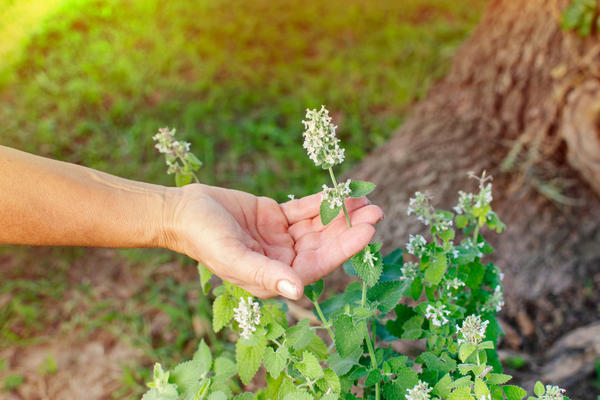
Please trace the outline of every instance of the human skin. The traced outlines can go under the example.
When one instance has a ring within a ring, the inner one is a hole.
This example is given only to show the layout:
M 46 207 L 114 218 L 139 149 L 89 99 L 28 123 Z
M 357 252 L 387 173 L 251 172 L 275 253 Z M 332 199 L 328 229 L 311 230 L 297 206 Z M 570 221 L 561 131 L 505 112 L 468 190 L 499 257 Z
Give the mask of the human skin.
M 366 198 L 348 199 L 346 203 L 353 228 L 348 228 L 344 216 L 340 215 L 325 227 L 321 224 L 319 215 L 320 195 L 316 194 L 281 204 L 267 197 L 259 197 L 244 192 L 199 184 L 176 188 L 167 187 L 129 180 L 77 165 L 40 157 L 0 145 L 0 243 L 32 245 L 59 245 L 134 248 L 141 247 L 161 247 L 185 254 L 205 265 L 220 277 L 243 288 L 254 295 L 264 298 L 282 295 L 291 299 L 300 299 L 304 286 L 324 277 L 365 246 L 375 233 L 374 225 L 384 216 L 380 208 L 370 204 Z

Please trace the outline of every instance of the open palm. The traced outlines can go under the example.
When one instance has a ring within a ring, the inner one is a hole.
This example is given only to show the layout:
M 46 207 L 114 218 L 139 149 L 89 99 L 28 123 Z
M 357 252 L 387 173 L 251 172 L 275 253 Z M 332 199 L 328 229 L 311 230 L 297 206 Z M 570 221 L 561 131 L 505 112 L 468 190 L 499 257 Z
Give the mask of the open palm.
M 185 188 L 183 198 L 176 210 L 177 232 L 174 248 L 202 262 L 220 277 L 260 297 L 270 297 L 280 294 L 296 299 L 302 295 L 302 287 L 325 276 L 365 246 L 376 232 L 373 226 L 383 215 L 380 208 L 370 204 L 366 198 L 348 199 L 346 203 L 353 227 L 349 229 L 342 214 L 324 227 L 321 223 L 319 215 L 320 198 L 318 194 L 280 204 L 267 197 L 259 197 L 243 192 L 202 185 L 190 185 Z M 280 283 L 286 280 L 290 285 Z

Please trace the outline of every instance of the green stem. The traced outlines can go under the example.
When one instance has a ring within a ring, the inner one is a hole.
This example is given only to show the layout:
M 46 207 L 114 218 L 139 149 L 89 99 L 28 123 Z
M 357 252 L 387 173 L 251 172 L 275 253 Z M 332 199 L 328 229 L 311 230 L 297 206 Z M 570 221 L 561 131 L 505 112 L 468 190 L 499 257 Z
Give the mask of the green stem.
M 350 221 L 349 214 L 345 205 L 345 202 L 342 202 L 342 209 L 343 209 L 347 224 L 347 225 L 350 229 L 352 226 Z M 335 189 L 337 190 L 338 188 L 338 184 L 336 180 L 335 176 L 331 167 L 328 169 L 333 184 Z
M 366 339 L 367 346 L 371 360 L 371 364 L 373 369 L 377 369 L 377 363 L 374 350 L 373 344 L 371 340 L 370 333 L 368 328 L 366 325 L 365 329 L 366 329 L 365 341 Z M 379 392 L 379 384 L 378 382 L 375 386 L 376 394 L 376 400 L 379 400 L 380 397 Z
M 335 342 L 334 336 L 332 331 L 330 325 L 322 312 L 318 302 L 317 303 L 316 301 L 312 303 L 314 304 L 318 314 L 324 326 L 327 330 L 333 342 Z
M 366 301 L 366 290 L 367 286 L 365 282 L 362 282 L 362 290 L 361 303 L 361 307 L 365 307 Z
M 476 244 L 477 243 L 478 235 L 480 227 L 479 225 L 479 221 L 476 221 L 476 226 L 474 231 L 473 240 L 474 244 Z

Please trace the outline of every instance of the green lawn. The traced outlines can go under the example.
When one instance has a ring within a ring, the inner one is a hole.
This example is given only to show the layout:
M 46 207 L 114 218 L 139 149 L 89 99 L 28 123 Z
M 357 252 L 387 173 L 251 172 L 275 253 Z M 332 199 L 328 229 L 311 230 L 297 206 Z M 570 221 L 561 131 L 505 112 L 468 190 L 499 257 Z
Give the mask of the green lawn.
M 203 182 L 237 188 L 285 200 L 289 192 L 299 196 L 317 191 L 326 177 L 315 168 L 300 147 L 304 109 L 325 104 L 331 111 L 347 154 L 347 169 L 391 135 L 404 119 L 412 103 L 422 97 L 433 82 L 443 76 L 456 49 L 476 23 L 485 3 L 481 0 L 326 0 L 163 1 L 155 0 L 0 0 L 0 89 L 0 144 L 101 169 L 129 178 L 171 185 L 162 159 L 154 150 L 151 137 L 160 126 L 175 127 L 182 138 L 191 142 L 193 151 L 205 162 L 199 174 Z M 0 268 L 3 255 L 19 262 L 0 283 L 0 295 L 12 294 L 9 304 L 0 311 L 0 350 L 7 346 L 24 346 L 45 339 L 43 332 L 50 324 L 64 330 L 83 325 L 87 330 L 112 329 L 169 366 L 168 356 L 178 361 L 196 344 L 191 316 L 208 314 L 202 298 L 185 307 L 190 291 L 198 290 L 195 280 L 185 284 L 169 276 L 161 280 L 148 271 L 173 257 L 161 251 L 121 251 L 114 260 L 125 268 L 134 268 L 145 281 L 124 311 L 109 298 L 98 300 L 97 286 L 72 278 L 70 267 L 85 262 L 88 252 L 74 249 L 31 253 L 11 247 L 0 249 Z M 168 314 L 176 336 L 150 338 L 145 317 L 155 309 Z M 125 373 L 124 384 L 137 385 L 144 376 L 137 371 Z

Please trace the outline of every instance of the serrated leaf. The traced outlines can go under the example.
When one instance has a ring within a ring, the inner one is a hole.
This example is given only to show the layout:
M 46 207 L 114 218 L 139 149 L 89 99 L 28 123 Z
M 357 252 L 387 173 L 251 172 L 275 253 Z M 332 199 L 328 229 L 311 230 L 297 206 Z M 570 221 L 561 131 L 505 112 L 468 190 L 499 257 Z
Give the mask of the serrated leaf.
M 436 384 L 433 389 L 433 394 L 436 395 L 441 398 L 447 398 L 449 395 L 451 391 L 452 378 L 451 378 L 450 374 L 446 374 Z
M 202 163 L 193 153 L 189 152 L 188 152 L 185 157 L 188 162 L 193 170 L 198 170 L 202 165 Z
M 196 351 L 193 356 L 193 361 L 199 362 L 202 366 L 202 371 L 207 372 L 211 367 L 213 359 L 210 349 L 203 339 L 202 339 Z
M 316 334 L 310 327 L 308 319 L 303 319 L 293 326 L 289 328 L 286 334 L 289 345 L 295 350 L 301 350 L 305 348 L 313 339 Z
M 332 394 L 337 393 L 339 394 L 341 390 L 340 380 L 334 371 L 330 369 L 326 369 L 322 378 L 317 381 L 317 385 L 321 390 L 325 392 L 330 391 Z
M 460 215 L 456 215 L 455 220 L 456 226 L 458 229 L 462 229 L 467 226 L 468 222 L 468 218 L 466 216 L 459 214 Z
M 381 371 L 378 369 L 374 369 L 369 372 L 365 381 L 365 385 L 366 387 L 375 385 L 375 384 L 380 382 L 382 378 Z
M 238 305 L 238 301 L 233 297 L 227 293 L 217 296 L 213 304 L 213 331 L 218 332 L 230 322 L 234 315 L 234 310 Z
M 342 207 L 338 206 L 333 208 L 330 207 L 330 202 L 326 200 L 322 200 L 320 207 L 320 216 L 322 225 L 325 226 L 338 216 Z
M 534 387 L 534 393 L 539 397 L 545 394 L 545 388 L 541 381 L 537 381 Z
M 317 281 L 310 285 L 305 286 L 304 291 L 305 296 L 311 300 L 313 302 L 317 302 L 319 298 L 323 291 L 324 285 L 323 280 L 321 279 Z
M 342 376 L 349 372 L 352 367 L 357 364 L 360 357 L 363 353 L 362 347 L 358 347 L 355 351 L 351 353 L 346 357 L 342 358 L 338 353 L 334 352 L 328 357 L 327 364 L 338 376 Z
M 365 333 L 366 325 L 364 321 L 355 324 L 350 316 L 342 314 L 333 322 L 334 333 L 336 349 L 342 358 L 344 358 L 353 352 L 362 345 Z
M 207 294 L 210 288 L 210 286 L 209 281 L 213 275 L 212 271 L 211 271 L 205 266 L 201 263 L 199 262 L 197 265 L 197 269 L 198 271 L 201 284 L 201 288 L 204 294 Z
M 209 395 L 207 400 L 228 400 L 228 398 L 226 394 L 222 391 L 215 391 L 217 392 L 213 392 Z
M 401 248 L 397 248 L 399 249 L 394 250 L 388 254 L 384 257 L 384 264 L 391 264 L 402 265 L 403 263 L 403 249 Z
M 289 357 L 289 351 L 286 346 L 281 345 L 275 352 L 271 347 L 267 347 L 264 354 L 264 364 L 267 371 L 272 377 L 276 379 L 287 365 L 287 361 Z
M 409 283 L 405 281 L 397 281 L 389 281 L 379 282 L 367 291 L 367 297 L 370 301 L 378 304 L 377 308 L 383 313 L 385 314 L 392 310 L 400 301 L 401 299 L 410 288 Z
M 463 343 L 462 343 L 459 349 L 459 358 L 462 362 L 466 362 L 466 361 L 470 355 L 474 352 L 476 348 L 472 343 L 467 342 Z
M 302 360 L 295 364 L 295 368 L 305 377 L 312 380 L 318 379 L 324 376 L 324 372 L 318 360 L 315 355 L 307 351 L 304 351 Z
M 225 357 L 219 357 L 215 360 L 214 364 L 215 378 L 221 380 L 225 380 L 231 377 L 237 373 L 237 367 L 233 361 Z
M 283 398 L 283 400 L 313 400 L 314 398 L 313 396 L 305 392 L 292 392 L 294 393 L 290 393 Z
M 152 388 L 143 394 L 142 400 L 178 400 L 179 396 L 178 392 L 175 388 L 169 389 L 164 390 L 166 391 L 159 392 L 156 388 Z
M 473 400 L 473 396 L 471 394 L 471 388 L 468 386 L 462 386 L 451 392 L 452 393 L 448 396 L 448 400 Z
M 509 381 L 513 377 L 510 375 L 498 373 L 488 373 L 486 376 L 486 383 L 490 385 L 498 385 L 503 384 Z
M 410 296 L 414 301 L 418 301 L 423 291 L 423 286 L 421 278 L 417 276 L 412 282 L 410 288 Z
M 488 386 L 478 377 L 476 377 L 475 380 L 474 386 L 474 390 L 476 398 L 486 398 L 489 393 L 490 395 L 490 392 Z
M 175 182 L 177 187 L 181 187 L 187 185 L 191 183 L 193 179 L 193 175 L 190 173 L 176 173 L 175 176 Z
M 203 361 L 192 360 L 178 364 L 171 373 L 171 381 L 176 384 L 180 392 L 188 392 L 199 382 L 202 377 L 208 370 L 207 366 Z
M 376 187 L 373 183 L 365 181 L 351 181 L 349 185 L 351 191 L 350 196 L 355 198 L 365 196 L 372 192 Z
M 402 369 L 397 372 L 397 376 L 394 381 L 390 383 L 384 384 L 383 389 L 385 399 L 404 399 L 408 389 L 410 389 L 417 385 L 419 380 L 416 373 L 411 369 L 406 367 Z
M 323 359 L 327 357 L 328 350 L 327 346 L 323 340 L 319 336 L 315 335 L 313 338 L 305 348 L 305 349 L 316 355 L 319 359 Z
M 367 246 L 375 258 L 372 266 L 367 262 L 365 262 L 365 256 L 366 250 L 364 249 L 359 252 L 351 258 L 352 264 L 362 281 L 366 283 L 370 287 L 374 286 L 378 281 L 383 270 L 383 262 L 381 254 L 378 253 L 378 248 L 381 244 L 374 243 Z
M 274 340 L 280 337 L 285 333 L 285 329 L 280 325 L 278 323 L 272 322 L 274 323 L 269 324 L 267 328 L 266 338 L 269 340 Z
M 238 368 L 238 373 L 243 384 L 247 385 L 252 379 L 261 365 L 266 346 L 266 337 L 263 335 L 254 335 L 256 338 L 256 343 L 250 347 L 244 344 L 242 340 L 238 340 L 236 347 L 236 360 Z
M 507 400 L 522 400 L 527 394 L 527 392 L 523 389 L 517 386 L 511 385 L 506 385 L 504 386 L 503 387 L 503 391 L 507 398 Z
M 447 256 L 443 253 L 439 253 L 441 254 L 437 254 L 433 261 L 429 265 L 425 271 L 424 276 L 424 280 L 434 285 L 438 285 L 441 281 L 443 277 L 447 267 Z

